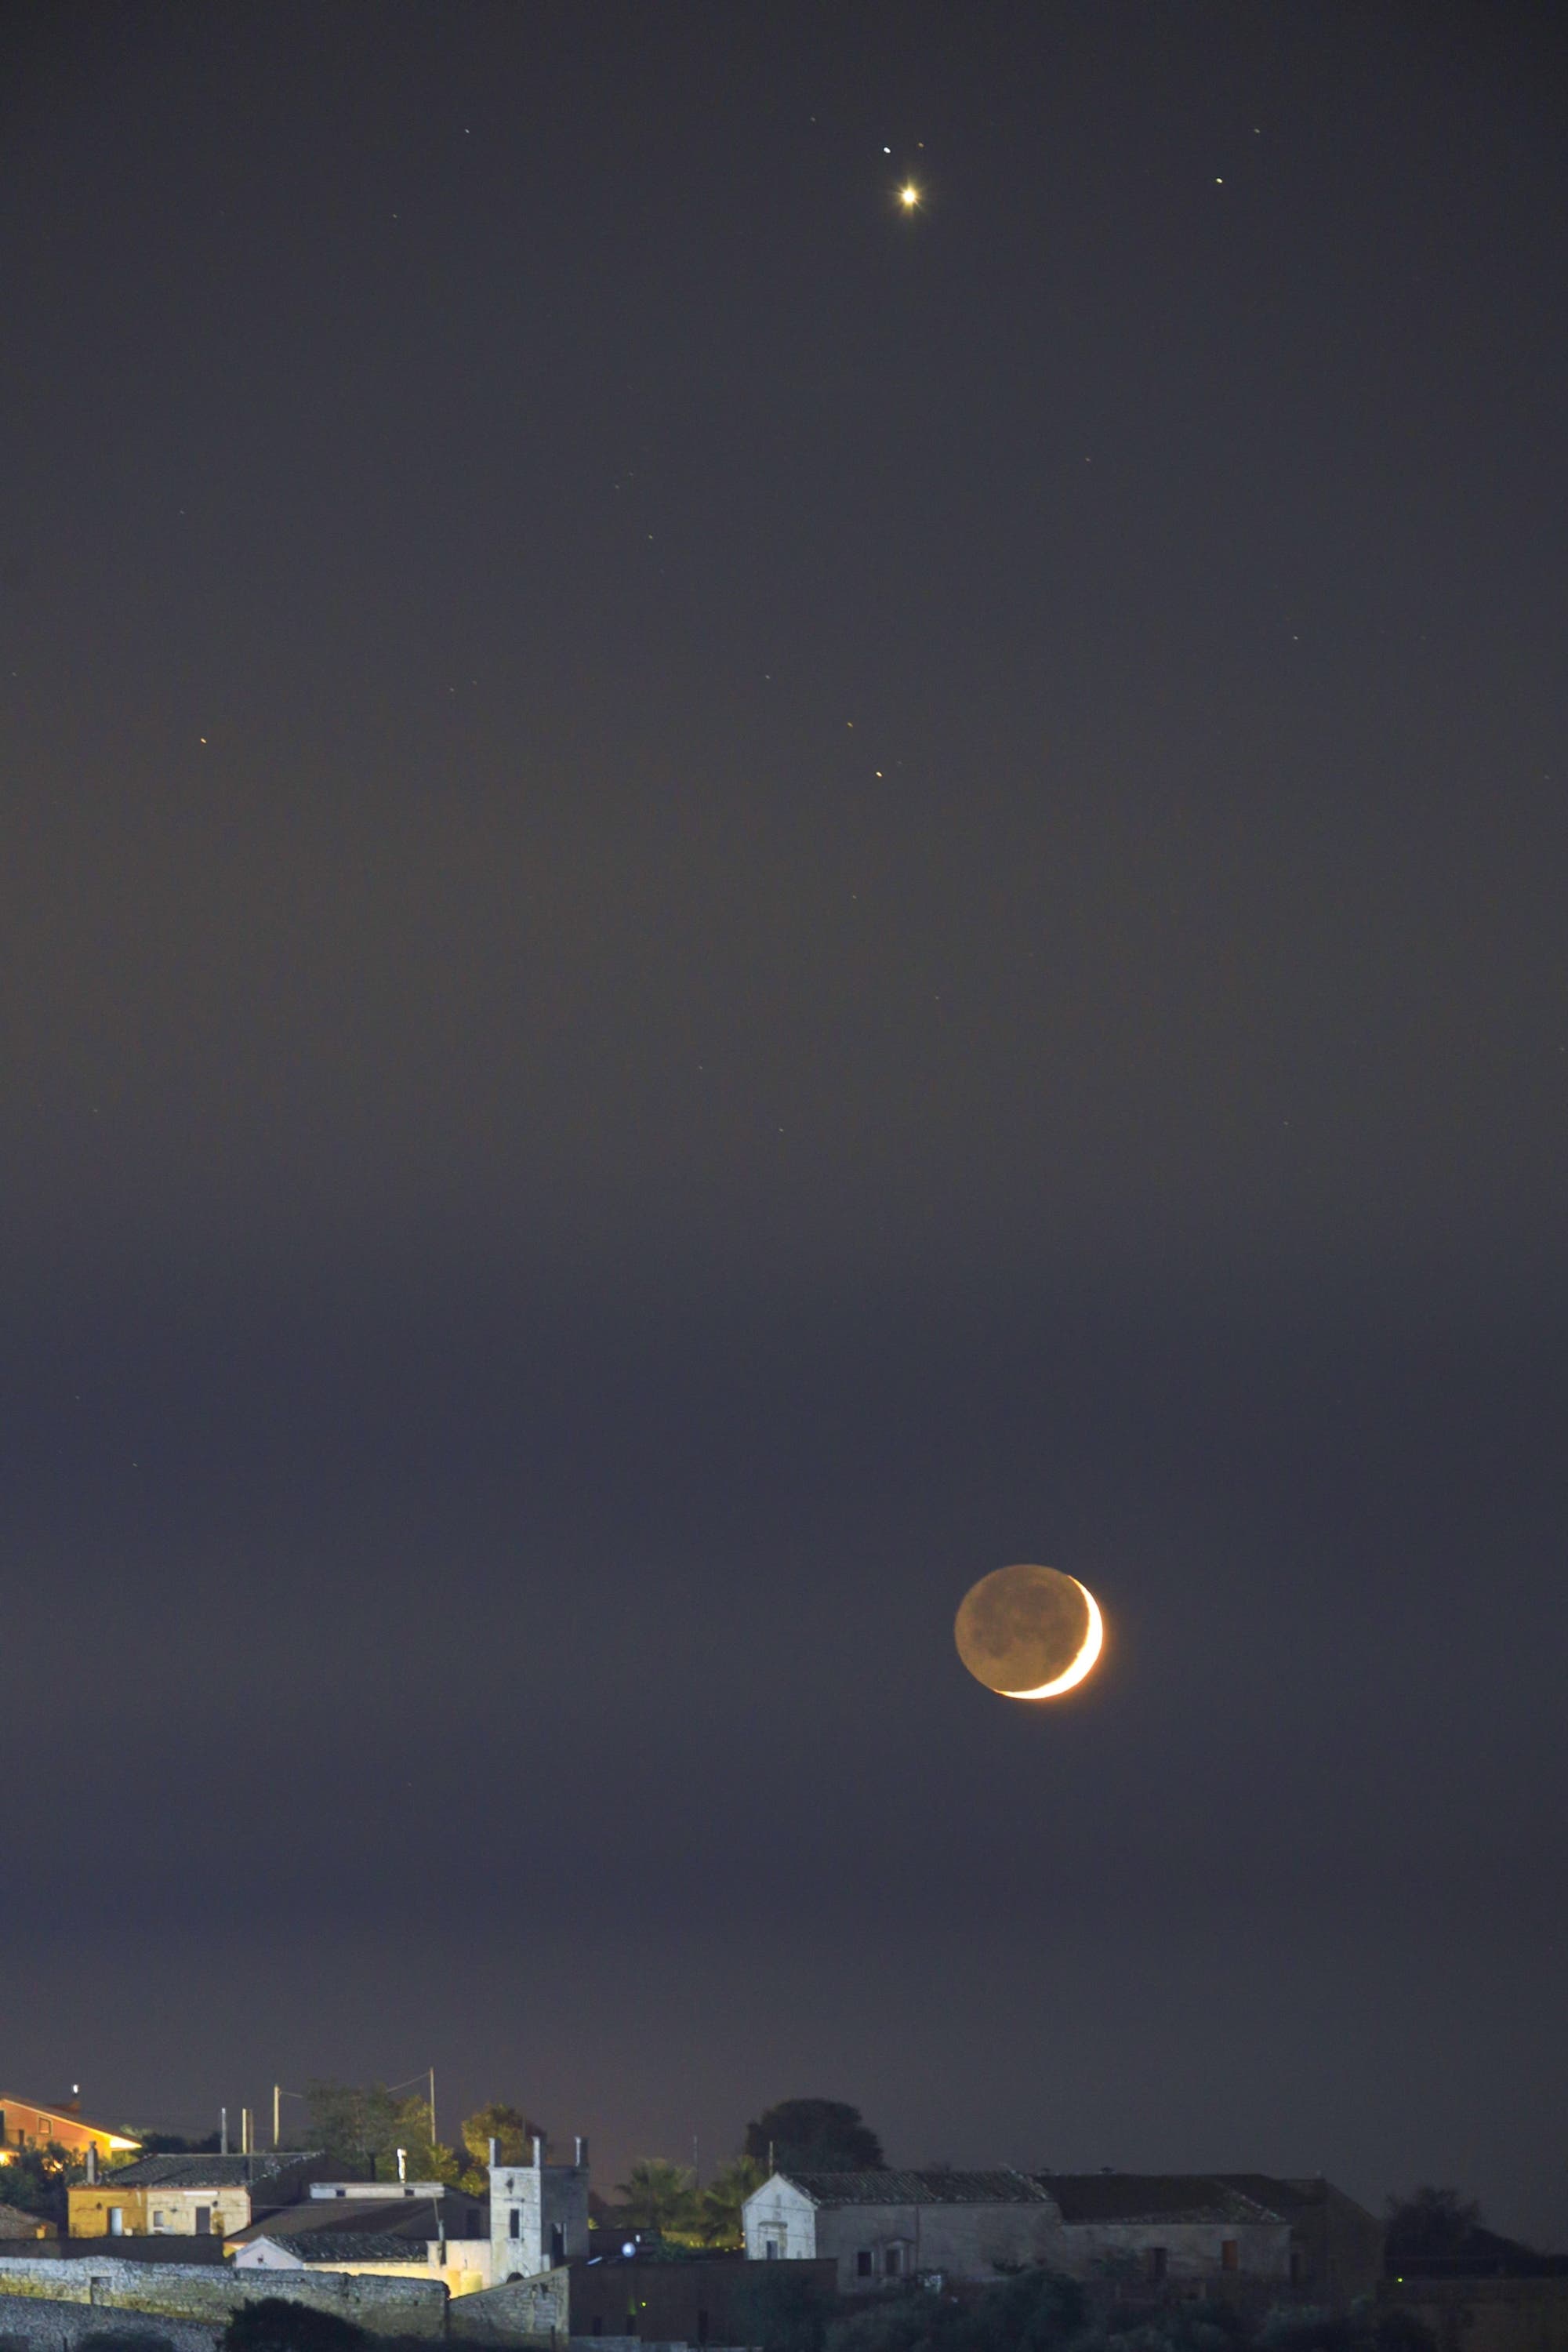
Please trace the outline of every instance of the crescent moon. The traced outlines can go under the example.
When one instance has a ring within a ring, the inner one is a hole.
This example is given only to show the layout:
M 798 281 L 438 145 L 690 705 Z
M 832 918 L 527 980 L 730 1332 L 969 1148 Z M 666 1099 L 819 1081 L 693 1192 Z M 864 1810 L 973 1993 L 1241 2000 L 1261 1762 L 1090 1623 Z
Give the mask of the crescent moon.
M 1035 1688 L 1002 1691 L 999 1695 L 1025 1700 L 1038 1700 L 1061 1695 L 1083 1680 L 1092 1669 L 1100 1653 L 1103 1641 L 1103 1622 L 1100 1611 L 1092 1594 L 1074 1577 L 1072 1581 L 1082 1595 L 1087 1607 L 1089 1622 L 1084 1643 L 1078 1655 L 1060 1675 Z

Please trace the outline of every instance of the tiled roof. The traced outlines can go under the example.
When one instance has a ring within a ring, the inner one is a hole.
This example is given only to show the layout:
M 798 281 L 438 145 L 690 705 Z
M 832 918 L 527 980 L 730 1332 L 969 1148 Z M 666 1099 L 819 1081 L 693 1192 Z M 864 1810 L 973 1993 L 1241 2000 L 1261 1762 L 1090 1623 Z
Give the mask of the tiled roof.
M 1066 2223 L 1132 2222 L 1277 2224 L 1287 2217 L 1258 2199 L 1245 2193 L 1221 2177 L 1144 2175 L 1117 2172 L 1074 2175 L 1053 2173 L 1039 2176 L 1040 2185 L 1056 2201 Z
M 0 2238 L 7 2241 L 25 2240 L 37 2240 L 48 2227 L 41 2217 L 0 2202 Z
M 426 2259 L 423 2242 L 384 2233 L 367 2232 L 341 2233 L 321 2232 L 280 2242 L 302 2262 L 329 2267 L 361 2263 L 394 2263 L 406 2264 Z
M 104 2176 L 99 2185 L 193 2189 L 260 2186 L 273 2181 L 280 2175 L 320 2156 L 320 2151 L 279 2150 L 252 2155 L 166 2154 L 144 2158 Z
M 238 2245 L 263 2238 L 294 2246 L 296 2242 L 331 2236 L 334 2241 L 378 2236 L 422 2243 L 441 2235 L 444 2213 L 447 2236 L 484 2235 L 489 2224 L 470 2230 L 467 2224 L 483 2210 L 469 2204 L 455 2205 L 425 2198 L 415 2200 L 314 2200 L 269 2213 L 246 2230 L 233 2234 L 228 2242 Z
M 1243 2172 L 1213 2176 L 1226 2186 L 1286 2216 L 1308 2206 L 1321 2206 L 1328 2200 L 1328 2184 L 1323 2178 L 1286 2178 Z
M 937 2168 L 914 2170 L 887 2169 L 848 2172 L 784 2171 L 777 2176 L 803 2191 L 816 2206 L 897 2205 L 1039 2204 L 1049 2202 L 1052 2189 L 1009 2168 L 973 2171 Z

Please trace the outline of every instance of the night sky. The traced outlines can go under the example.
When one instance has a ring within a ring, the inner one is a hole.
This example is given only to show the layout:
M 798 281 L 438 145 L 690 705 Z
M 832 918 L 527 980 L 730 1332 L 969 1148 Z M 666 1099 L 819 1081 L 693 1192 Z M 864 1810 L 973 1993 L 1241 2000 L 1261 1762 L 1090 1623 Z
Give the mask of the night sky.
M 443 2127 L 492 2095 L 592 2139 L 601 2189 L 644 2152 L 714 2164 L 769 2101 L 816 2093 L 858 2103 L 896 2160 L 1321 2171 L 1370 2201 L 1424 2179 L 1477 2194 L 1496 2227 L 1568 2241 L 1563 1539 L 1568 1348 L 1564 446 L 1568 52 L 1551 13 L 1493 7 L 226 5 L 12 7 L 0 46 L 0 231 L 6 296 L 0 732 L 0 1547 L 5 2086 L 191 2129 L 317 2074 L 401 2080 L 435 2062 Z M 955 1657 L 952 1611 L 978 1576 L 1023 1559 L 1081 1577 L 1107 1613 L 1104 1662 L 1070 1698 L 1032 1708 L 991 1697 Z

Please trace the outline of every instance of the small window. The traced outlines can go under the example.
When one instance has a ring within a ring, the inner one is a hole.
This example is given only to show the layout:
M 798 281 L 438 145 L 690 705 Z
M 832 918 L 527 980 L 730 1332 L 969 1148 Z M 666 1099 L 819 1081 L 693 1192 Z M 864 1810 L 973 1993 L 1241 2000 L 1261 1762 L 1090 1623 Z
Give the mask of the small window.
M 1166 2278 L 1168 2268 L 1168 2250 L 1163 2246 L 1152 2246 L 1146 2249 L 1145 2257 L 1147 2276 L 1152 2280 L 1163 2280 Z
M 873 2275 L 873 2256 L 870 2249 L 861 2249 L 857 2251 L 856 2261 L 856 2275 L 862 2278 L 868 2278 Z
M 552 2222 L 550 2234 L 552 2267 L 559 2267 L 565 2261 L 565 2234 L 563 2225 Z
M 885 2251 L 884 2263 L 885 2275 L 889 2278 L 898 2278 L 903 2275 L 903 2247 L 896 2244 L 889 2246 Z
M 509 2236 L 514 2240 L 521 2238 L 521 2210 L 513 2206 L 509 2214 Z
M 1224 2272 L 1234 2273 L 1239 2271 L 1239 2243 L 1234 2240 L 1221 2242 L 1221 2267 Z

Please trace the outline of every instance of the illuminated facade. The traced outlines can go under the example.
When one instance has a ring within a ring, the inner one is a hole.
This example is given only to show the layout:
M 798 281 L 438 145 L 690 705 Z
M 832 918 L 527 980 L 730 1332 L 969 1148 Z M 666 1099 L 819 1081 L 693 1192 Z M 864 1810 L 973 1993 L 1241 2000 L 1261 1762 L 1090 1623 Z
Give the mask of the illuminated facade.
M 54 2147 L 74 2157 L 84 2157 L 90 2147 L 100 2160 L 133 2154 L 142 2143 L 131 2132 L 84 2117 L 78 2099 L 52 2105 L 0 2092 L 0 2161 L 8 2160 L 6 2152 L 25 2148 L 45 2149 Z

